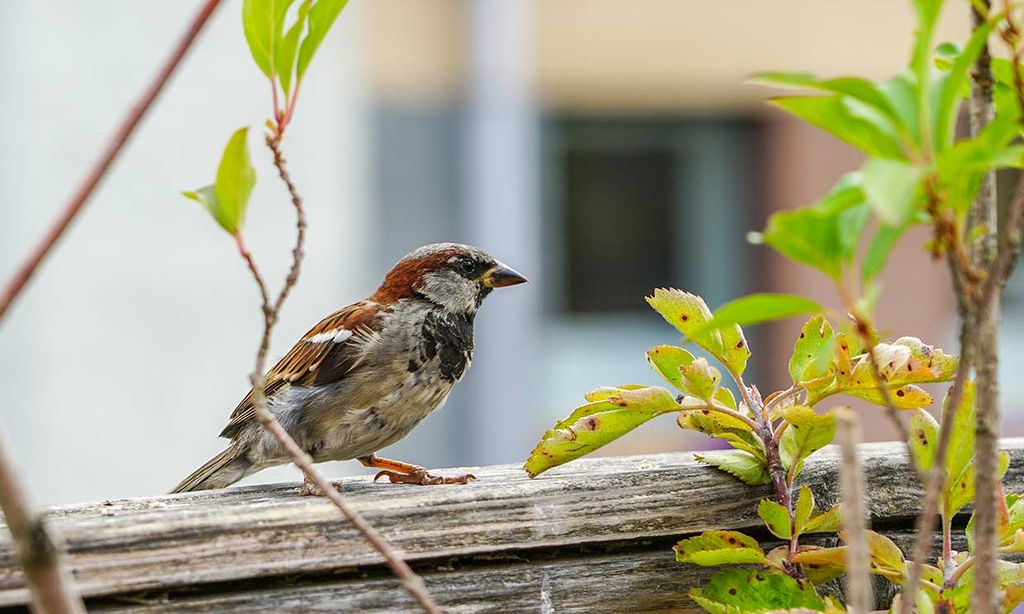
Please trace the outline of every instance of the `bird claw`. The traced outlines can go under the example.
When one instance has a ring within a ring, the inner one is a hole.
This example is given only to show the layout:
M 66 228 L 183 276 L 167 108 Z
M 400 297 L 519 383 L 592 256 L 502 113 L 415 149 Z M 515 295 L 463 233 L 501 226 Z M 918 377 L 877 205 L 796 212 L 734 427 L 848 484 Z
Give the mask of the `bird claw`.
M 464 484 L 477 479 L 474 475 L 470 474 L 448 477 L 440 476 L 431 474 L 424 469 L 420 468 L 408 474 L 399 473 L 394 471 L 386 470 L 382 470 L 375 475 L 373 481 L 375 482 L 382 477 L 386 477 L 391 483 L 398 483 L 422 485 Z

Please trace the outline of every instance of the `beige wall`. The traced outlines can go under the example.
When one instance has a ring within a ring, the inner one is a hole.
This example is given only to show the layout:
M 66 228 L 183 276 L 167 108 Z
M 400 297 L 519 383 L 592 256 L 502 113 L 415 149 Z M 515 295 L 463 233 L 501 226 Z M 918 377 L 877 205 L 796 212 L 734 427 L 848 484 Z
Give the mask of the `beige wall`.
M 533 77 L 537 95 L 545 106 L 573 110 L 634 111 L 719 110 L 760 107 L 767 90 L 744 82 L 749 75 L 760 70 L 805 70 L 824 74 L 857 73 L 880 79 L 901 69 L 909 53 L 913 28 L 910 2 L 895 0 L 862 0 L 843 2 L 824 0 L 734 0 L 727 2 L 684 0 L 536 0 L 532 1 Z M 381 98 L 402 100 L 457 99 L 464 78 L 465 2 L 454 0 L 374 0 L 368 4 L 368 57 L 371 86 Z M 939 40 L 962 40 L 968 28 L 967 9 L 953 4 L 939 27 Z

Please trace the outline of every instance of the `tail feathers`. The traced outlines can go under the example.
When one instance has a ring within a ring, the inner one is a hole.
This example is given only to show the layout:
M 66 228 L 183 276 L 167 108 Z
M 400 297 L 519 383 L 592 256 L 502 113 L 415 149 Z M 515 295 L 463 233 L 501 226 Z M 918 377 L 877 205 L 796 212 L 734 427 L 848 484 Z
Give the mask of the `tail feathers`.
M 244 448 L 233 445 L 211 459 L 187 477 L 172 490 L 170 494 L 227 487 L 246 476 L 251 466 L 251 462 L 244 455 Z

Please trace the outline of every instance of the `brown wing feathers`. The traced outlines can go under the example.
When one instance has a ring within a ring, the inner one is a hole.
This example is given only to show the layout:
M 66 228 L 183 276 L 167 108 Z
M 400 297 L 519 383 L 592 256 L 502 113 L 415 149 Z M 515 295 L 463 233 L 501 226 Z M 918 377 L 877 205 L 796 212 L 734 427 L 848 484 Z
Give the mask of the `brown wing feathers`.
M 358 349 L 355 343 L 348 342 L 354 335 L 374 330 L 376 321 L 381 307 L 376 302 L 364 301 L 334 312 L 315 326 L 267 373 L 265 392 L 269 399 L 292 384 L 301 385 L 324 384 L 340 380 L 358 362 Z M 226 427 L 221 433 L 222 437 L 233 438 L 244 424 L 255 418 L 251 389 L 233 412 Z

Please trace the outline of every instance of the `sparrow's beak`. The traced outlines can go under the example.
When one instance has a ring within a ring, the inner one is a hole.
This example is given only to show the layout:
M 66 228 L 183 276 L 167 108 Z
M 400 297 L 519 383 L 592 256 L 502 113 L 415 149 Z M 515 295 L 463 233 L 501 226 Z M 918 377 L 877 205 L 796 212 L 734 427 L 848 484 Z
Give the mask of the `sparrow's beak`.
M 487 287 L 494 288 L 509 286 L 524 283 L 528 281 L 525 277 L 510 267 L 500 262 L 496 262 L 495 266 L 484 273 L 481 278 L 482 283 Z

